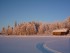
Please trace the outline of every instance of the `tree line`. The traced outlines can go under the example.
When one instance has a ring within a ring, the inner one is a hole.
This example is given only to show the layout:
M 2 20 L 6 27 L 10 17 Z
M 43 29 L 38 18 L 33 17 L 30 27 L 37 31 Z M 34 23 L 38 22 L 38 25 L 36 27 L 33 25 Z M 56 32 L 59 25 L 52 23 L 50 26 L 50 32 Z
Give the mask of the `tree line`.
M 67 28 L 70 30 L 70 17 L 67 18 L 67 19 L 61 22 L 49 23 L 35 22 L 34 21 L 30 22 L 24 22 L 20 24 L 17 24 L 17 22 L 15 22 L 14 27 L 8 26 L 7 28 L 3 27 L 1 33 L 7 35 L 31 35 L 44 34 L 50 34 L 48 35 L 52 34 L 52 31 L 56 29 Z

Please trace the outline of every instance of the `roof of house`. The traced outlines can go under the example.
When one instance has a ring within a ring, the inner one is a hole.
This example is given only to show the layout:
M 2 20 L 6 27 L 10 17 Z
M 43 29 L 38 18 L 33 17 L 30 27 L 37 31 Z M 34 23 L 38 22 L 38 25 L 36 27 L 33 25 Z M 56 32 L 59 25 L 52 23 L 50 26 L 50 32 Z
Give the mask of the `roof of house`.
M 54 32 L 67 32 L 69 30 L 66 28 L 62 28 L 64 29 L 58 29 L 52 31 Z

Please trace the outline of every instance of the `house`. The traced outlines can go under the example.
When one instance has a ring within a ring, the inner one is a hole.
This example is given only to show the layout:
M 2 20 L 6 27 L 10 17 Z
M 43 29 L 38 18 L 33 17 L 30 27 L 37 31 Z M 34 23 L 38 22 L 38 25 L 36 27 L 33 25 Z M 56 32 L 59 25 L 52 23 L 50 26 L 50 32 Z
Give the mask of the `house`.
M 65 35 L 69 33 L 69 30 L 66 28 L 62 28 L 64 29 L 59 29 L 53 30 L 52 34 L 53 32 L 53 35 Z

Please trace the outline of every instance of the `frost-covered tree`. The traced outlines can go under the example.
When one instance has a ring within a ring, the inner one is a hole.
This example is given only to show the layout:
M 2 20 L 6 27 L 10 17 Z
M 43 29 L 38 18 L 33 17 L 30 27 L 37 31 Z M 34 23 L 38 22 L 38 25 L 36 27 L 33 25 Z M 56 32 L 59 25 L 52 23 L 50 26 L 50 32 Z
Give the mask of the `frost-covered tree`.
M 65 21 L 67 25 L 68 29 L 70 29 L 70 17 L 68 17 L 66 21 Z
M 38 29 L 38 34 L 44 34 L 46 29 L 44 24 L 40 24 L 39 28 Z
M 13 33 L 13 27 L 8 26 L 7 33 L 8 35 L 12 35 Z
M 2 30 L 1 34 L 2 33 L 3 34 L 7 34 L 6 31 L 5 27 L 3 27 Z
M 35 34 L 36 34 L 37 30 L 36 29 L 35 23 L 33 22 L 29 23 L 28 22 L 26 29 L 27 34 L 29 35 L 32 34 L 30 35 Z

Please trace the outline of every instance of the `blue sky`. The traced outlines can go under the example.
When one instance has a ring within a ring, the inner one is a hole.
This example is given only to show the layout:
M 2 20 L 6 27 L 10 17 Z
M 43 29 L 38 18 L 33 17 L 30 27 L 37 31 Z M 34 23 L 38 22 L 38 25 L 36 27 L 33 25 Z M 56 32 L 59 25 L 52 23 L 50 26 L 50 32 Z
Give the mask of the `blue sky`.
M 34 21 L 45 22 L 49 22 L 62 21 L 68 17 L 69 15 L 70 17 L 70 1 L 68 0 L 0 0 L 0 31 L 2 27 L 7 27 L 8 25 L 13 26 L 15 21 L 18 23 L 25 22 Z

